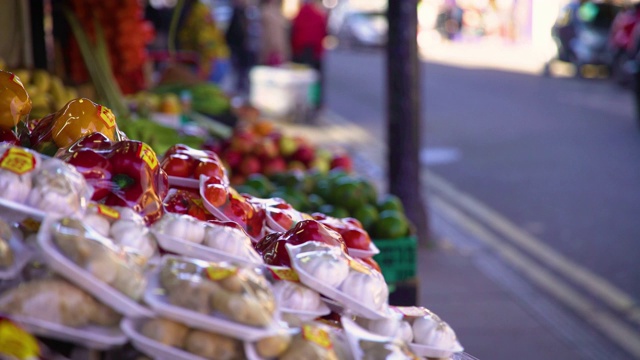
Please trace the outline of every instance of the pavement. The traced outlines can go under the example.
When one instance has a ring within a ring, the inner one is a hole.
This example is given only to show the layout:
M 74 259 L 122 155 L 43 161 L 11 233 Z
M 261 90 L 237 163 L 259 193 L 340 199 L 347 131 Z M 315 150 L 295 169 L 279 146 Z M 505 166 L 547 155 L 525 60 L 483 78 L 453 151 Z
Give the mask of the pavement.
M 432 181 L 438 177 L 425 170 L 422 177 L 425 182 L 424 195 L 429 207 L 433 241 L 418 249 L 418 295 L 417 304 L 429 308 L 450 323 L 468 353 L 480 359 L 504 360 L 573 359 L 633 359 L 629 355 L 599 333 L 538 286 L 514 269 L 513 264 L 504 260 L 504 246 L 490 246 L 483 239 L 482 226 L 471 221 L 439 191 L 428 185 L 426 177 Z M 356 171 L 374 181 L 380 190 L 385 190 L 385 144 L 371 134 L 368 130 L 328 111 L 318 121 L 317 125 L 290 125 L 287 130 L 306 136 L 320 146 L 346 149 L 353 157 Z

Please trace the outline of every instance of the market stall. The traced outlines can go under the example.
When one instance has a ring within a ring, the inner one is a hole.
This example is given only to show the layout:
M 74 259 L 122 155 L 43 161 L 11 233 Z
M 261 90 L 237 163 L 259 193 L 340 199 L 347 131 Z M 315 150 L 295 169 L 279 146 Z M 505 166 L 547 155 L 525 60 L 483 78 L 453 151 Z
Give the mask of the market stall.
M 449 325 L 426 308 L 390 302 L 397 287 L 415 279 L 416 234 L 398 197 L 381 192 L 371 180 L 355 172 L 349 154 L 343 149 L 320 147 L 285 124 L 265 120 L 262 115 L 281 111 L 289 117 L 304 97 L 270 113 L 245 104 L 237 106 L 217 87 L 180 73 L 166 76 L 164 85 L 143 86 L 142 75 L 146 54 L 130 50 L 144 48 L 153 31 L 140 17 L 137 1 L 123 1 L 115 16 L 123 20 L 118 28 L 109 29 L 106 16 L 93 21 L 80 1 L 73 1 L 66 15 L 73 35 L 71 65 L 75 82 L 64 83 L 62 78 L 44 70 L 0 69 L 0 358 L 20 359 L 89 358 L 135 359 L 142 355 L 157 359 L 470 359 Z M 294 91 L 305 94 L 313 79 L 303 78 L 304 89 Z M 122 35 L 132 31 L 141 33 L 125 42 Z M 101 13 L 106 15 L 111 5 L 104 3 Z M 285 80 L 283 94 L 293 91 Z M 257 90 L 251 97 L 262 98 L 266 95 Z M 255 101 L 257 105 L 268 106 L 271 101 Z M 76 85 L 89 80 L 89 89 Z

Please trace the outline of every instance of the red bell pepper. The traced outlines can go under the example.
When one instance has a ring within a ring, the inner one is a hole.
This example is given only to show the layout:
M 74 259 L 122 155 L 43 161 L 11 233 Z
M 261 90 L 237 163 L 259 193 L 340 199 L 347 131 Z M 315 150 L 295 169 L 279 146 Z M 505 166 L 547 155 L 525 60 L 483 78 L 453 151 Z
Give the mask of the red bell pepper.
M 154 151 L 146 144 L 139 141 L 126 140 L 113 143 L 105 136 L 99 133 L 93 133 L 82 138 L 72 145 L 62 157 L 66 161 L 77 168 L 94 188 L 93 201 L 100 201 L 111 206 L 126 206 L 141 214 L 147 223 L 152 223 L 161 217 L 164 211 L 162 202 L 168 191 L 168 179 L 166 174 L 160 167 Z

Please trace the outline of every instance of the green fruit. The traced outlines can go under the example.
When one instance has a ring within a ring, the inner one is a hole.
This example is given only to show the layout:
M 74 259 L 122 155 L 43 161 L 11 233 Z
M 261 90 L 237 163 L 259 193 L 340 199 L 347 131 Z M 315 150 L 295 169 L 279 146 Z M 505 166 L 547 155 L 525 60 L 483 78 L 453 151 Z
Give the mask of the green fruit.
M 378 209 L 381 213 L 386 210 L 395 210 L 404 213 L 404 208 L 400 198 L 395 195 L 391 194 L 386 194 L 378 201 Z
M 402 237 L 407 235 L 409 231 L 409 223 L 404 214 L 395 210 L 385 210 L 380 213 L 378 219 L 373 226 L 373 234 L 376 239 L 392 239 Z
M 348 210 L 353 211 L 364 205 L 366 201 L 361 184 L 359 180 L 346 177 L 338 179 L 329 199 L 332 204 L 343 207 Z
M 337 218 L 343 218 L 348 217 L 350 216 L 349 212 L 345 209 L 341 207 L 334 207 L 333 211 L 332 212 L 327 214 L 328 215 Z
M 361 179 L 360 182 L 362 189 L 362 191 L 367 202 L 367 203 L 375 205 L 377 201 L 378 196 L 376 187 L 373 183 L 365 179 Z
M 288 192 L 280 190 L 277 190 L 270 195 L 275 198 L 275 197 L 283 199 L 285 201 L 290 204 L 293 208 L 298 209 L 299 209 L 300 205 L 301 205 L 298 198 L 297 197 L 292 195 Z
M 275 189 L 274 185 L 270 182 L 268 178 L 262 174 L 251 174 L 246 180 L 244 185 L 251 187 L 257 191 L 260 194 L 259 197 L 267 198 Z
M 262 193 L 260 192 L 256 189 L 252 187 L 245 184 L 243 185 L 239 185 L 234 187 L 235 190 L 239 193 L 246 193 L 250 195 L 258 197 L 262 197 Z
M 348 178 L 349 176 L 344 170 L 340 169 L 336 169 L 332 170 L 328 173 L 327 178 L 332 185 L 335 185 L 340 179 L 344 178 Z
M 353 213 L 354 217 L 360 221 L 365 229 L 365 230 L 369 231 L 372 227 L 374 223 L 378 220 L 379 214 L 377 209 L 374 205 L 366 204 L 359 208 Z
M 311 211 L 315 211 L 319 209 L 321 206 L 325 204 L 325 202 L 323 198 L 316 194 L 310 194 L 307 196 L 308 204 L 309 202 L 309 207 Z
M 298 186 L 301 180 L 301 173 L 299 172 L 293 171 L 289 171 L 285 173 L 284 173 L 281 179 L 281 183 L 278 183 L 279 186 L 283 186 L 287 188 L 293 188 Z
M 317 180 L 315 184 L 315 186 L 313 192 L 314 193 L 321 197 L 325 201 L 329 199 L 331 195 L 332 190 L 330 181 L 326 178 L 322 178 L 318 180 Z

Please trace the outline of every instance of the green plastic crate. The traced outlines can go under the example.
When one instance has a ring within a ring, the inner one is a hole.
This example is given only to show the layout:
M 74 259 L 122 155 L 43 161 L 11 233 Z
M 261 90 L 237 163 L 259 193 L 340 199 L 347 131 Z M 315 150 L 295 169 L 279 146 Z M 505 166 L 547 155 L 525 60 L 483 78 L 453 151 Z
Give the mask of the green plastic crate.
M 417 240 L 416 236 L 410 236 L 396 239 L 374 239 L 373 241 L 380 251 L 378 255 L 374 256 L 374 260 L 379 264 L 383 275 L 389 286 L 402 281 L 413 279 L 416 275 Z

